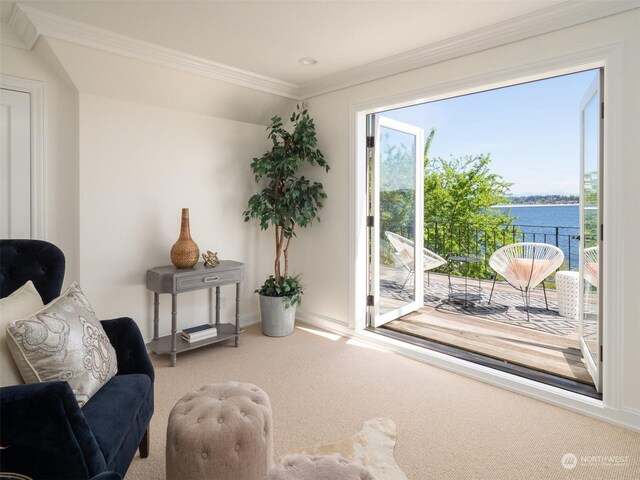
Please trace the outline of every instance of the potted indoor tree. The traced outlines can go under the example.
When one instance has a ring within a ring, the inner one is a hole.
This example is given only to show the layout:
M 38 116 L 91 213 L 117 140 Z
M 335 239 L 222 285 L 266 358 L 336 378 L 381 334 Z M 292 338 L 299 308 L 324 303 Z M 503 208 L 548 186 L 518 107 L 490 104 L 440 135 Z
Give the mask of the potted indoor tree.
M 285 336 L 293 333 L 296 305 L 300 303 L 303 289 L 299 276 L 289 275 L 289 248 L 298 228 L 307 228 L 314 220 L 319 220 L 318 212 L 326 196 L 321 182 L 312 182 L 300 174 L 301 169 L 310 165 L 330 170 L 322 153 L 318 148 L 314 122 L 304 106 L 298 105 L 290 119 L 292 131 L 288 131 L 279 116 L 274 116 L 267 128 L 268 136 L 272 143 L 271 149 L 252 161 L 251 168 L 257 183 L 263 185 L 263 189 L 249 199 L 248 206 L 244 214 L 244 220 L 257 219 L 263 231 L 273 226 L 275 230 L 275 253 L 274 272 L 256 292 L 260 294 L 260 303 L 263 334 L 270 336 Z

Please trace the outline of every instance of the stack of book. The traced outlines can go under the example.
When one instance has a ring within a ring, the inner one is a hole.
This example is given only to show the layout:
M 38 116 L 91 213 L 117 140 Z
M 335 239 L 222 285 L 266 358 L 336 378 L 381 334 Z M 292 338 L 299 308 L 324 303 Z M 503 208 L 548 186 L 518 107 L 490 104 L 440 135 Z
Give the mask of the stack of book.
M 202 340 L 213 337 L 217 335 L 217 330 L 215 326 L 208 324 L 198 326 L 184 329 L 181 333 L 182 338 L 186 341 L 190 343 L 196 342 Z

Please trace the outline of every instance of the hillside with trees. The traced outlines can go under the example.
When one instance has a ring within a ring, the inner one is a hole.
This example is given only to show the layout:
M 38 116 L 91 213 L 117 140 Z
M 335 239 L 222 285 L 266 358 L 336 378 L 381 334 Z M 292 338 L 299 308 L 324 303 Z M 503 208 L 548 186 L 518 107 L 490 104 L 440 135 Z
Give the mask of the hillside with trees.
M 525 195 L 523 196 L 509 196 L 510 203 L 516 205 L 543 205 L 566 204 L 579 204 L 579 195 Z

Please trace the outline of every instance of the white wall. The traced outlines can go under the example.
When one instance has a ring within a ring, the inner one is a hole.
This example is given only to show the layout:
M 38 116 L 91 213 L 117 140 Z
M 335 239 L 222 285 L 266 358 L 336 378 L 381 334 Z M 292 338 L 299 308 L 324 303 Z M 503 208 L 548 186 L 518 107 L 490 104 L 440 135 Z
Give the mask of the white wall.
M 101 318 L 131 316 L 137 321 L 146 340 L 152 338 L 152 294 L 145 289 L 145 271 L 155 266 L 170 264 L 169 251 L 179 235 L 181 208 L 190 208 L 192 236 L 202 250 L 217 251 L 220 259 L 232 259 L 246 263 L 240 306 L 242 324 L 257 320 L 259 308 L 254 291 L 269 273 L 270 236 L 260 232 L 257 223 L 245 224 L 242 213 L 249 198 L 257 189 L 250 171 L 250 161 L 267 149 L 265 125 L 273 114 L 285 114 L 294 106 L 291 100 L 56 40 L 46 39 L 58 60 L 79 90 L 80 282 Z M 179 328 L 194 326 L 209 318 L 208 290 L 178 296 Z M 227 307 L 221 311 L 222 321 L 233 319 L 236 293 L 232 285 L 221 289 Z M 170 332 L 170 296 L 161 296 L 160 335 Z
M 73 85 L 52 66 L 55 61 L 43 42 L 38 42 L 34 50 L 30 51 L 0 44 L 0 72 L 7 75 L 44 82 L 44 141 L 45 239 L 59 246 L 65 253 L 67 265 L 65 279 L 65 286 L 77 279 L 79 272 L 78 174 L 78 94 Z
M 246 277 L 241 297 L 241 310 L 249 321 L 259 308 L 253 291 L 263 279 L 268 267 L 263 261 L 268 239 L 258 233 L 257 224 L 244 224 L 242 213 L 249 197 L 256 189 L 249 167 L 250 160 L 266 149 L 265 126 L 220 119 L 200 114 L 89 95 L 80 94 L 80 220 L 81 284 L 102 319 L 124 315 L 136 318 L 146 339 L 152 336 L 152 294 L 145 289 L 145 271 L 154 266 L 170 264 L 169 252 L 179 233 L 182 206 L 190 209 L 191 235 L 202 250 L 217 251 L 221 259 L 233 259 L 246 263 Z M 178 299 L 180 327 L 197 324 L 208 318 L 207 292 L 201 291 L 180 295 Z M 170 295 L 161 297 L 161 334 L 170 332 Z M 222 311 L 223 320 L 232 318 L 235 292 L 233 286 L 221 289 L 229 307 Z
M 294 263 L 304 265 L 306 290 L 302 314 L 310 318 L 327 318 L 345 324 L 353 313 L 350 309 L 349 246 L 349 210 L 351 190 L 356 180 L 350 177 L 350 161 L 354 160 L 350 136 L 352 120 L 350 110 L 356 104 L 435 87 L 482 75 L 490 77 L 492 73 L 619 43 L 623 55 L 622 78 L 611 79 L 624 90 L 622 104 L 607 106 L 613 109 L 621 109 L 622 124 L 614 126 L 620 135 L 621 156 L 607 159 L 617 172 L 615 182 L 620 189 L 610 193 L 611 197 L 618 195 L 624 208 L 617 212 L 617 223 L 621 225 L 620 240 L 621 272 L 612 272 L 623 289 L 617 321 L 620 327 L 620 357 L 623 361 L 615 375 L 620 375 L 619 385 L 609 408 L 635 419 L 636 425 L 640 425 L 640 378 L 637 368 L 640 363 L 640 349 L 637 342 L 640 337 L 640 284 L 638 277 L 640 262 L 635 252 L 640 241 L 640 228 L 637 221 L 637 207 L 640 203 L 640 191 L 637 187 L 640 171 L 637 153 L 640 149 L 640 98 L 637 87 L 640 83 L 640 33 L 640 9 L 626 13 L 444 62 L 310 99 L 307 104 L 318 126 L 320 145 L 333 169 L 326 183 L 328 200 L 322 224 L 301 236 L 292 255 Z M 612 359 L 617 353 L 606 358 Z
M 72 80 L 79 92 L 145 104 L 195 112 L 214 117 L 266 125 L 274 114 L 288 115 L 294 102 L 290 99 L 165 67 L 51 38 L 45 38 L 65 72 Z

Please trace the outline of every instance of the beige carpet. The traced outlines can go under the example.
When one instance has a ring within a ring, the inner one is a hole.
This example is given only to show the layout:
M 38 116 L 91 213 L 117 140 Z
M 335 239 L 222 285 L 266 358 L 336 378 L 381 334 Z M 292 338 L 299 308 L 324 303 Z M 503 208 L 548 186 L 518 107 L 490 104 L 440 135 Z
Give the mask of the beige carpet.
M 378 417 L 392 418 L 397 425 L 396 462 L 409 479 L 493 479 L 497 480 L 564 479 L 640 479 L 640 435 L 596 420 L 396 355 L 365 347 L 355 342 L 301 324 L 289 338 L 270 338 L 262 336 L 257 325 L 244 331 L 239 349 L 224 345 L 209 347 L 180 355 L 176 367 L 171 369 L 167 356 L 152 356 L 156 371 L 156 409 L 151 428 L 151 453 L 148 459 L 135 458 L 126 479 L 164 479 L 165 430 L 169 413 L 176 401 L 187 392 L 205 384 L 235 380 L 254 383 L 264 389 L 270 397 L 274 415 L 274 455 L 281 456 L 308 446 L 325 444 L 357 433 L 365 421 Z M 572 469 L 564 469 L 560 460 L 568 453 L 576 455 L 578 465 Z M 629 457 L 615 467 L 594 457 Z

